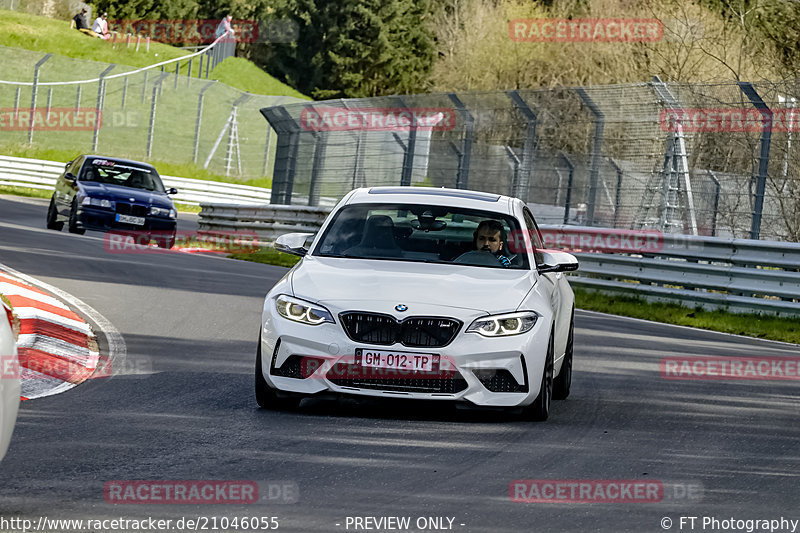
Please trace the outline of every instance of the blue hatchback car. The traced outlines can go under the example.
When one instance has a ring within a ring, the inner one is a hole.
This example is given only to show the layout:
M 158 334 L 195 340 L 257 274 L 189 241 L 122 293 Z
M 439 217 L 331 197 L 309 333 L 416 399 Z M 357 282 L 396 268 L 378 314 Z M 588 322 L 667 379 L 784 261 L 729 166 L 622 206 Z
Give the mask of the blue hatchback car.
M 174 244 L 177 221 L 177 211 L 169 195 L 178 193 L 174 188 L 166 190 L 154 166 L 145 163 L 116 158 L 88 155 L 82 155 L 66 164 L 65 170 L 57 180 L 54 193 L 47 212 L 47 228 L 60 231 L 66 221 L 70 233 L 83 234 L 87 229 L 103 231 L 110 230 L 126 230 L 151 234 L 160 247 L 171 248 Z

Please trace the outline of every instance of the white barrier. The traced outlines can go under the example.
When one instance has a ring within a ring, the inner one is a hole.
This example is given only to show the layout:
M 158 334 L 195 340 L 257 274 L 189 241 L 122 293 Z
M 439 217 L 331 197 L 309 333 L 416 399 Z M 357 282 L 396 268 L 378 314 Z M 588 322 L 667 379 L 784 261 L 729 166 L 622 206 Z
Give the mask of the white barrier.
M 248 205 L 258 205 L 269 203 L 271 195 L 270 189 L 245 185 L 168 176 L 161 175 L 162 180 L 166 188 L 175 187 L 179 193 L 171 197 L 175 202 L 192 205 L 203 203 L 218 203 Z M 0 156 L 0 185 L 13 186 L 44 190 L 52 190 L 59 175 L 64 171 L 65 163 L 42 160 Z

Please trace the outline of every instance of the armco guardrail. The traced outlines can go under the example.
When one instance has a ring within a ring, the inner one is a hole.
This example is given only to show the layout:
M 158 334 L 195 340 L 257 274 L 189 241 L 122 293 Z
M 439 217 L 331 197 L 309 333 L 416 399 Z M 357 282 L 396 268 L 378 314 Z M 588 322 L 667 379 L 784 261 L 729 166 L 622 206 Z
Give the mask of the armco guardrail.
M 571 278 L 571 283 L 590 289 L 614 293 L 630 293 L 650 300 L 680 302 L 687 305 L 709 308 L 725 308 L 734 312 L 761 312 L 800 316 L 800 243 L 777 242 L 743 239 L 722 239 L 672 234 L 659 234 L 656 250 L 651 247 L 639 253 L 589 253 L 576 250 L 571 251 L 580 259 L 580 270 Z M 549 234 L 565 231 L 574 234 L 598 232 L 598 228 L 584 228 L 573 226 L 541 226 Z M 607 230 L 612 234 L 620 230 Z
M 570 250 L 580 259 L 580 270 L 569 278 L 574 285 L 604 292 L 634 294 L 649 300 L 679 302 L 685 305 L 727 309 L 734 312 L 761 312 L 781 315 L 800 316 L 800 243 L 791 243 L 741 239 L 721 239 L 648 232 L 658 242 L 641 253 L 598 253 Z M 207 231 L 255 231 L 263 242 L 270 242 L 283 233 L 318 231 L 330 208 L 281 205 L 247 206 L 219 205 L 202 205 L 200 228 Z M 541 225 L 541 230 L 552 235 L 561 232 L 595 234 L 603 229 L 572 226 Z M 608 234 L 614 234 L 621 230 L 608 229 Z
M 278 205 L 268 205 L 252 206 L 207 204 L 203 203 L 199 219 L 200 231 L 240 231 L 255 232 L 263 243 L 268 243 L 284 233 L 301 232 L 316 233 L 330 211 L 330 207 L 317 207 Z
M 165 186 L 178 188 L 178 194 L 172 197 L 175 202 L 193 205 L 204 203 L 216 203 L 254 205 L 260 205 L 269 202 L 271 193 L 270 189 L 237 184 L 192 179 L 169 176 L 161 176 Z M 42 160 L 0 156 L 0 185 L 17 186 L 36 189 L 52 190 L 59 175 L 63 172 L 65 163 Z

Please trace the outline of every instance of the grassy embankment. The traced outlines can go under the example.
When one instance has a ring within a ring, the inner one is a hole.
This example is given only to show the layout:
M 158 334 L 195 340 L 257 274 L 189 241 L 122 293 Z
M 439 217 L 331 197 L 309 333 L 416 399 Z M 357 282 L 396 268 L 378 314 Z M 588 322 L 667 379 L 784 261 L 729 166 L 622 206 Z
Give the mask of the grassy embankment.
M 180 76 L 175 90 L 174 70 L 166 77 L 159 97 L 152 157 L 146 158 L 146 144 L 153 82 L 161 74 L 157 69 L 148 73 L 147 80 L 141 73 L 130 77 L 125 85 L 122 77 L 107 81 L 104 111 L 104 126 L 99 135 L 98 153 L 149 161 L 163 174 L 199 179 L 271 187 L 271 176 L 262 174 L 266 122 L 258 112 L 258 107 L 275 103 L 269 96 L 307 98 L 242 58 L 229 58 L 210 73 L 209 80 Z M 0 10 L 0 46 L 5 46 L 0 55 L 0 78 L 11 81 L 31 81 L 34 63 L 46 53 L 54 54 L 41 68 L 40 81 L 88 79 L 96 77 L 111 63 L 116 65 L 110 73 L 115 74 L 186 55 L 188 51 L 158 43 L 151 43 L 149 53 L 141 46 L 139 52 L 121 42 L 115 44 L 88 37 L 70 28 L 69 22 L 4 10 Z M 2 131 L 0 135 L 0 154 L 67 162 L 80 153 L 89 153 L 93 132 L 36 131 L 33 146 L 27 144 L 27 131 Z M 242 141 L 242 161 L 249 179 L 226 176 L 222 164 L 225 142 L 217 151 L 208 169 L 203 168 L 204 161 L 230 113 L 232 103 L 240 94 L 239 90 L 253 93 L 239 114 L 239 134 Z M 198 91 L 214 78 L 220 82 L 205 93 L 198 163 L 192 163 Z M 73 107 L 76 100 L 76 85 L 53 87 L 52 107 Z M 13 107 L 16 86 L 0 85 L 0 107 Z M 94 106 L 97 83 L 82 86 L 81 106 Z M 15 187 L 1 187 L 0 192 L 42 197 L 42 191 Z M 20 105 L 30 103 L 30 87 L 22 87 Z M 38 105 L 44 105 L 49 87 L 40 87 Z M 193 70 L 196 77 L 199 64 L 195 58 Z M 184 75 L 188 72 L 185 62 L 179 72 Z M 127 94 L 123 108 L 122 91 Z M 274 139 L 270 157 L 274 156 Z

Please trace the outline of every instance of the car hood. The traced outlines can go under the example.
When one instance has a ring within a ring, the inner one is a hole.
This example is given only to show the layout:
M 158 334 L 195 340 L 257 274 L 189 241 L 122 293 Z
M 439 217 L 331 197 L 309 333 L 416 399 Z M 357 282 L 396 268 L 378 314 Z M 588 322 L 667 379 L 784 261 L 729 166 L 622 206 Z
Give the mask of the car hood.
M 509 270 L 477 267 L 473 266 L 340 258 L 324 258 L 308 255 L 292 272 L 292 289 L 295 296 L 317 303 L 354 302 L 388 302 L 393 306 L 399 304 L 421 304 L 464 309 L 489 313 L 498 313 L 516 310 L 535 282 L 530 270 Z
M 108 198 L 113 200 L 128 201 L 133 197 L 135 202 L 150 205 L 170 208 L 174 207 L 170 200 L 165 194 L 146 190 L 120 186 L 110 184 L 92 183 L 82 183 L 81 186 L 85 194 L 93 196 Z

